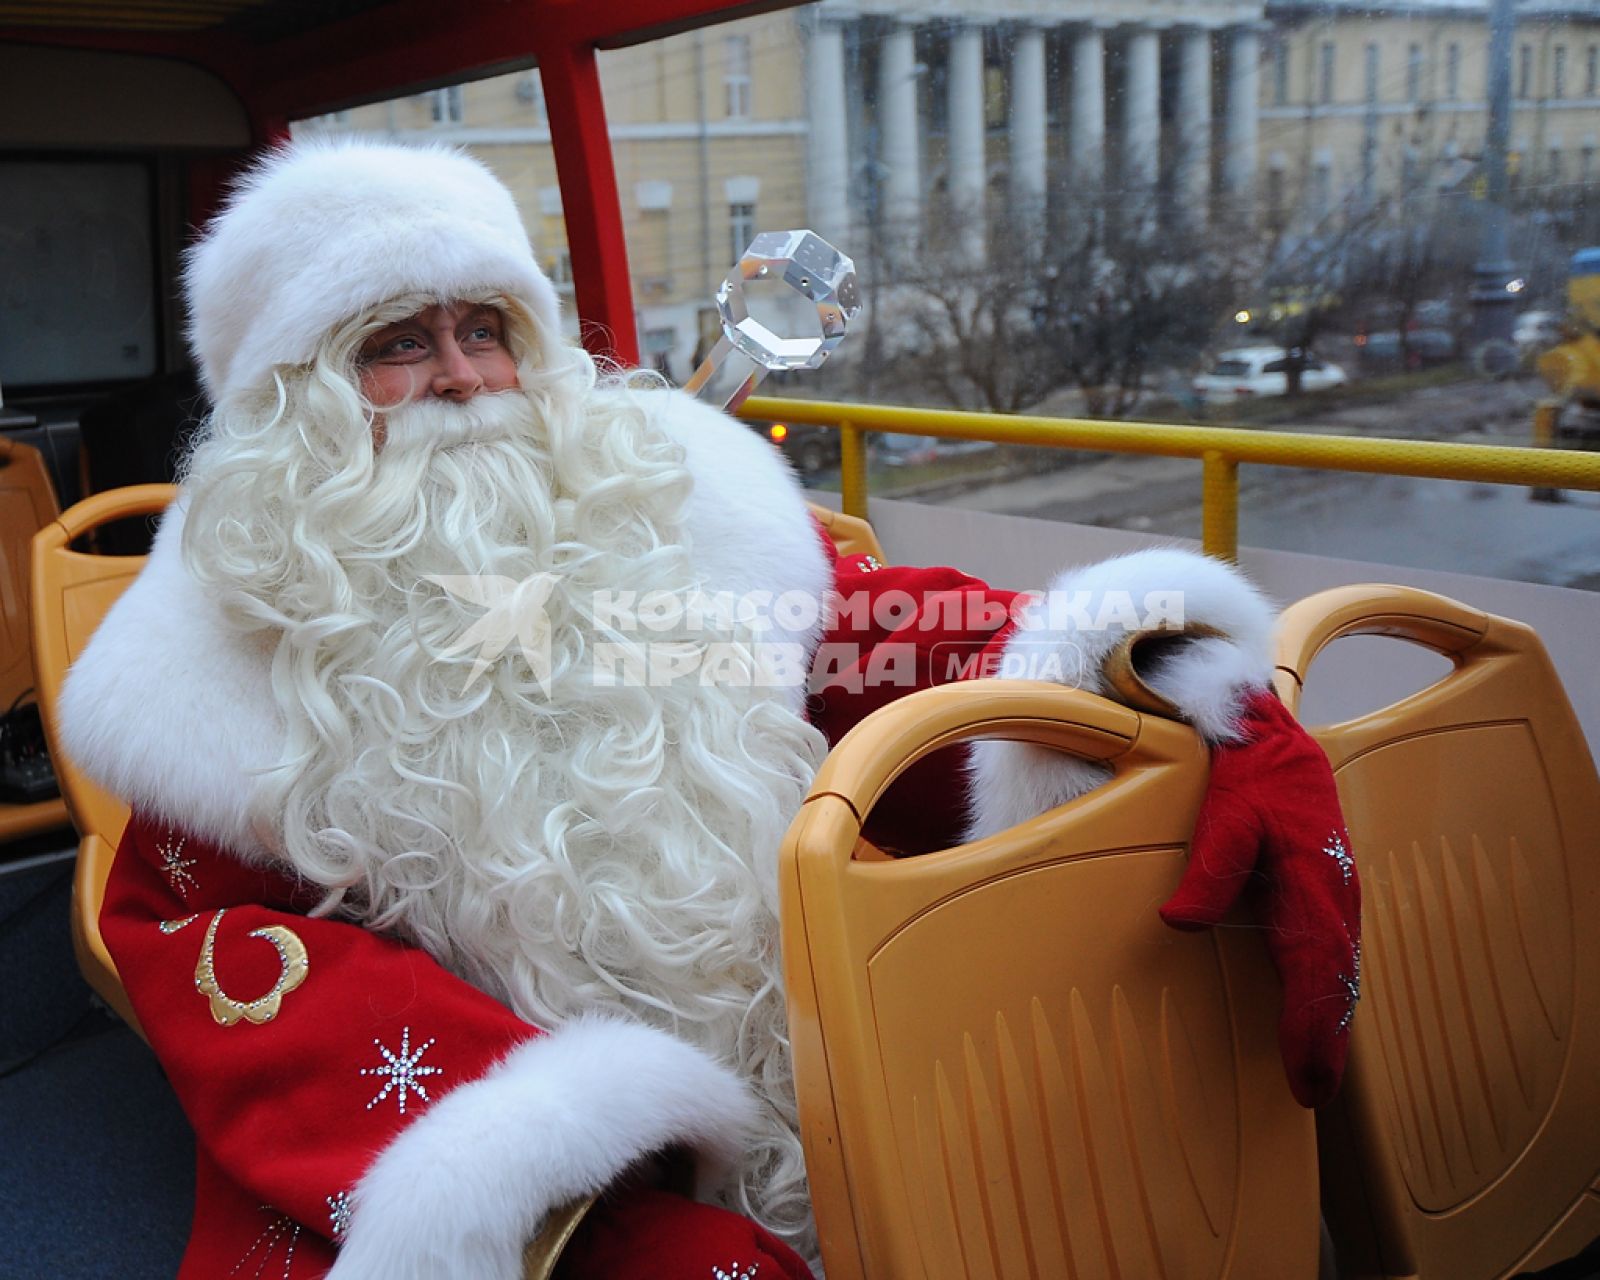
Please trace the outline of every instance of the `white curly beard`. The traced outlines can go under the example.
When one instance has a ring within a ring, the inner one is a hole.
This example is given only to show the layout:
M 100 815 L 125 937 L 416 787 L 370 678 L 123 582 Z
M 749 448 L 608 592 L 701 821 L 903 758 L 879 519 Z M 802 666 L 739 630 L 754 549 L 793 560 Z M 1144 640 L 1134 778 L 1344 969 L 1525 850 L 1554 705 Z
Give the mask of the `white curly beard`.
M 594 1008 L 619 1009 L 679 1035 L 734 1066 L 764 1100 L 764 1127 L 719 1197 L 815 1257 L 785 1026 L 778 945 L 776 851 L 824 750 L 820 736 L 793 710 L 793 693 L 752 682 L 704 683 L 696 676 L 649 688 L 595 682 L 595 644 L 628 640 L 595 620 L 595 591 L 688 593 L 699 587 L 681 527 L 690 482 L 678 448 L 648 420 L 639 395 L 614 387 L 567 397 L 546 386 L 542 398 L 517 390 L 455 406 L 425 402 L 387 415 L 387 441 L 376 461 L 333 443 L 366 424 L 328 421 L 277 432 L 269 455 L 198 451 L 189 480 L 197 498 L 185 540 L 196 574 L 226 591 L 226 605 L 246 626 L 282 628 L 271 679 L 287 728 L 285 759 L 252 797 L 299 874 L 331 890 L 325 908 L 412 941 L 535 1024 L 552 1027 Z M 535 673 L 514 641 L 473 681 L 478 648 L 459 644 L 485 610 L 436 586 L 436 576 L 495 575 L 518 583 L 545 573 L 555 581 L 543 607 L 550 624 L 550 671 Z M 749 647 L 749 636 L 716 626 L 651 632 L 633 641 Z

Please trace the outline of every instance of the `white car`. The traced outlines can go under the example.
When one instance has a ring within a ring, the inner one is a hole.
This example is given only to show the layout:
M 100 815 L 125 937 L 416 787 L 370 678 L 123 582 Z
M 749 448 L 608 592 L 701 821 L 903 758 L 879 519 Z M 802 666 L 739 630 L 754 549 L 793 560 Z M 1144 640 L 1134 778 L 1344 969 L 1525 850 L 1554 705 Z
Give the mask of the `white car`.
M 1512 339 L 1520 358 L 1526 361 L 1564 341 L 1563 314 L 1553 311 L 1535 310 L 1522 313 L 1515 320 Z
M 1282 347 L 1262 346 L 1223 351 L 1209 371 L 1196 377 L 1190 385 L 1194 393 L 1205 405 L 1228 404 L 1246 399 L 1286 395 L 1288 391 L 1287 377 L 1288 353 Z M 1305 359 L 1300 389 L 1307 391 L 1320 390 L 1340 385 L 1348 381 L 1345 372 L 1337 366 L 1309 354 Z

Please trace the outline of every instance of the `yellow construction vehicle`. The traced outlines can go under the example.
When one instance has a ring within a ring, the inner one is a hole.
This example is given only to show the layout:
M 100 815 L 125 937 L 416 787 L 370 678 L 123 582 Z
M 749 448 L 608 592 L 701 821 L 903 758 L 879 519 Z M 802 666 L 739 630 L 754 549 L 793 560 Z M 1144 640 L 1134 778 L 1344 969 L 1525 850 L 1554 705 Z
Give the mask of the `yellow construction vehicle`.
M 1566 339 L 1537 358 L 1536 369 L 1559 402 L 1546 413 L 1555 438 L 1592 446 L 1600 443 L 1600 247 L 1583 249 L 1573 255 L 1569 271 Z

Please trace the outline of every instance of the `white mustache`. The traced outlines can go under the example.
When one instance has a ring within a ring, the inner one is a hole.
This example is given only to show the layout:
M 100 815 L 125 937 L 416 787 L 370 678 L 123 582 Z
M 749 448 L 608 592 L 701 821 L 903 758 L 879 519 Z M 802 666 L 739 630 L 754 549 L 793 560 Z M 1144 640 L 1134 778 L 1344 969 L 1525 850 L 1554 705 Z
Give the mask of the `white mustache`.
M 505 391 L 479 394 L 461 404 L 433 397 L 419 399 L 383 413 L 386 437 L 382 455 L 430 454 L 464 445 L 505 441 L 524 433 L 531 420 L 531 405 L 524 391 L 516 388 Z

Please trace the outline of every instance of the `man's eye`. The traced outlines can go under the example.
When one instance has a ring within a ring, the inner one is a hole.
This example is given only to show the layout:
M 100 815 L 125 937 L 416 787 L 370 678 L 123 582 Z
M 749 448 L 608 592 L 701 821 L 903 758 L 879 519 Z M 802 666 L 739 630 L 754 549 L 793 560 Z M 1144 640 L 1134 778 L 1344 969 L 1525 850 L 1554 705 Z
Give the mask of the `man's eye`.
M 476 342 L 487 342 L 492 343 L 498 341 L 498 333 L 491 325 L 481 325 L 474 328 L 469 335 L 469 340 Z
M 380 357 L 388 357 L 412 354 L 422 351 L 423 347 L 421 343 L 417 338 L 408 335 L 393 339 L 381 346 L 378 353 Z

